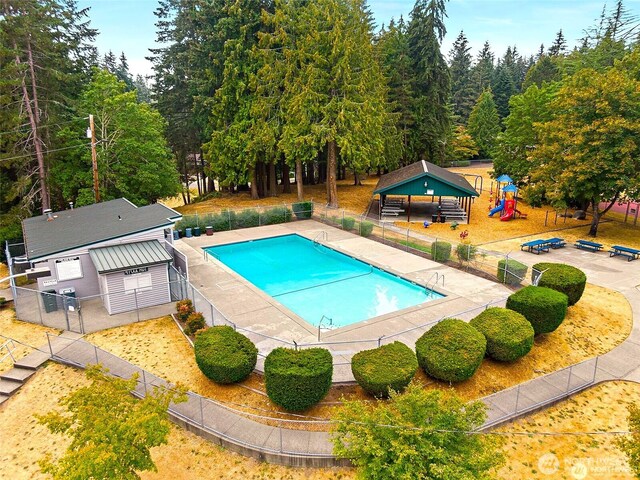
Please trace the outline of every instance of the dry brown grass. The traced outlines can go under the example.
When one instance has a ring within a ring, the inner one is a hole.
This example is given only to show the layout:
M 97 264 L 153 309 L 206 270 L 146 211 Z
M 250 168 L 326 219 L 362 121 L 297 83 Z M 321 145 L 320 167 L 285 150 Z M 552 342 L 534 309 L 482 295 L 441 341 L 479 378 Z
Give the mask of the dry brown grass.
M 15 312 L 12 308 L 6 307 L 0 310 L 0 334 L 26 344 L 32 347 L 39 347 L 47 343 L 46 333 L 59 334 L 58 330 L 45 327 L 16 320 Z M 12 351 L 13 356 L 17 360 L 24 357 L 33 350 L 16 342 L 15 347 Z M 0 364 L 0 373 L 10 369 L 12 365 L 9 358 Z M 4 343 L 4 339 L 0 336 L 0 344 Z M 0 352 L 1 357 L 7 352 Z
M 499 478 L 510 479 L 569 479 L 578 478 L 615 480 L 635 478 L 627 469 L 626 457 L 615 445 L 616 435 L 574 435 L 551 436 L 529 435 L 508 435 L 503 450 L 507 458 L 506 464 L 499 472 Z M 592 388 L 541 412 L 529 416 L 512 424 L 501 427 L 496 431 L 503 432 L 611 432 L 628 430 L 627 413 L 628 405 L 640 403 L 640 385 L 632 382 L 609 382 Z M 557 457 L 559 470 L 555 473 L 544 474 L 540 469 L 539 461 L 542 456 L 550 453 Z M 576 468 L 575 472 L 584 476 L 574 475 L 571 468 Z M 578 464 L 583 465 L 586 469 L 581 468 Z
M 506 364 L 486 359 L 476 374 L 469 380 L 456 385 L 455 389 L 464 399 L 475 399 L 609 351 L 624 340 L 631 330 L 632 320 L 631 308 L 622 294 L 589 284 L 580 302 L 571 308 L 565 321 L 556 332 L 536 338 L 535 346 L 529 355 L 513 363 Z M 197 393 L 225 402 L 246 406 L 241 409 L 250 412 L 268 411 L 270 415 L 286 416 L 285 412 L 271 403 L 264 393 L 263 377 L 254 373 L 241 385 L 263 392 L 263 395 L 239 385 L 218 385 L 206 378 L 200 371 L 195 362 L 192 350 L 169 316 L 161 319 L 131 325 L 93 334 L 88 337 L 89 341 L 109 351 L 174 383 L 181 382 Z M 364 399 L 368 398 L 359 386 L 343 386 L 332 389 L 325 401 L 303 413 L 310 417 L 330 418 L 334 409 L 340 407 L 334 403 L 343 397 L 351 399 Z M 428 388 L 449 388 L 447 384 L 435 381 L 419 371 L 416 379 Z

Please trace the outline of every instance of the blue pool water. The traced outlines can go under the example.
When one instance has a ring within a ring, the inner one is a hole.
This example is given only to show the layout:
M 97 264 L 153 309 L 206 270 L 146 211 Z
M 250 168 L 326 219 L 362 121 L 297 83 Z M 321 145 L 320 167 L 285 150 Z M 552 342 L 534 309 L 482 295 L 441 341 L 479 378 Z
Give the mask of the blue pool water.
M 443 297 L 439 294 L 377 268 L 295 234 L 205 248 L 207 252 L 316 327 L 323 317 L 331 318 L 333 327 L 340 327 Z M 329 321 L 324 319 L 322 326 L 328 325 Z

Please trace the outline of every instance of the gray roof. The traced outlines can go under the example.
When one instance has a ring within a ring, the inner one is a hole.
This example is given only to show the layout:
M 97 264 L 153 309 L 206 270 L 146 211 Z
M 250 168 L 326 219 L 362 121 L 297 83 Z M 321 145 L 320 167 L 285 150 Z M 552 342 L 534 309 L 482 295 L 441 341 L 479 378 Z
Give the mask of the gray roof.
M 157 240 L 151 240 L 142 242 L 128 243 L 90 249 L 89 253 L 98 273 L 106 273 L 170 262 L 172 259 L 171 255 L 167 252 Z
M 374 190 L 374 194 L 380 193 L 392 187 L 406 183 L 421 176 L 434 177 L 466 193 L 471 196 L 480 196 L 464 177 L 429 162 L 422 160 L 396 170 L 381 176 Z
M 172 225 L 181 218 L 181 214 L 172 209 L 160 204 L 137 207 L 126 199 L 118 199 L 53 213 L 54 219 L 49 221 L 46 215 L 25 219 L 22 223 L 27 258 L 31 261 L 59 253 L 134 234 Z

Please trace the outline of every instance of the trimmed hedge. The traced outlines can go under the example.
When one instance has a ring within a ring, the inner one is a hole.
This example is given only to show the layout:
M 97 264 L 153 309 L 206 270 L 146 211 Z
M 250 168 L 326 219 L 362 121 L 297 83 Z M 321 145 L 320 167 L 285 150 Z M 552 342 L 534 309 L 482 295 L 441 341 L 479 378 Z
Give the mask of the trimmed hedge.
M 257 360 L 258 351 L 253 342 L 243 335 L 237 332 L 231 326 L 215 326 L 203 331 L 197 335 L 194 343 L 195 357 L 197 364 L 205 376 L 217 383 L 226 384 L 239 382 L 248 377 L 255 367 Z
M 431 244 L 431 249 L 433 260 L 440 262 L 446 262 L 450 259 L 452 247 L 451 243 L 442 241 L 437 241 Z
M 285 207 L 275 207 L 266 211 L 261 214 L 261 225 L 271 225 L 276 224 L 285 223 L 291 220 L 292 216 L 292 211 Z
M 509 362 L 514 361 L 528 354 L 533 346 L 535 333 L 531 323 L 522 315 L 512 310 L 496 307 L 487 309 L 471 320 L 470 324 L 485 336 L 487 343 L 487 356 L 499 361 Z
M 390 389 L 397 392 L 402 392 L 414 376 L 418 368 L 418 363 L 415 353 L 405 344 L 397 341 L 375 349 L 360 351 L 353 356 L 351 364 L 351 370 L 358 384 L 367 392 L 377 397 L 388 397 Z
M 374 223 L 367 221 L 362 221 L 360 225 L 360 235 L 364 237 L 366 237 L 370 236 L 372 232 L 374 227 Z
M 460 262 L 470 261 L 474 259 L 476 255 L 477 251 L 477 247 L 468 243 L 462 243 L 457 245 L 456 250 L 456 255 Z
M 528 266 L 522 263 L 512 259 L 507 260 L 499 260 L 497 274 L 498 280 L 502 283 L 510 285 L 519 285 L 525 277 L 528 269 Z
M 560 326 L 566 316 L 568 303 L 568 298 L 565 294 L 546 287 L 534 286 L 527 286 L 508 297 L 506 307 L 521 314 L 531 323 L 536 335 L 553 332 Z
M 342 220 L 342 226 L 344 230 L 353 230 L 353 229 L 355 225 L 355 219 L 351 217 L 344 217 Z
M 277 347 L 266 358 L 264 366 L 264 376 L 267 395 L 273 402 L 289 411 L 297 411 L 304 410 L 314 405 L 325 397 L 331 386 L 333 371 L 332 355 L 327 349 L 319 348 L 314 348 L 299 350 Z
M 580 299 L 585 289 L 587 277 L 584 272 L 579 269 L 569 265 L 558 263 L 548 263 L 542 262 L 534 265 L 533 269 L 539 272 L 547 270 L 540 278 L 538 285 L 552 289 L 566 294 L 568 298 L 568 307 L 576 304 Z M 535 273 L 532 270 L 532 281 Z
M 304 202 L 292 203 L 292 208 L 293 212 L 298 219 L 308 219 L 312 217 L 314 207 L 313 203 L 309 201 Z
M 418 362 L 427 374 L 437 379 L 452 382 L 457 382 L 466 380 L 474 374 L 480 365 L 485 355 L 487 342 L 483 334 L 467 323 L 458 319 L 445 319 L 434 326 L 419 338 L 416 343 L 416 351 Z
M 232 225 L 233 229 L 238 229 L 245 228 L 256 227 L 260 225 L 260 214 L 255 210 L 250 209 L 248 210 L 244 210 L 239 212 L 234 215 Z

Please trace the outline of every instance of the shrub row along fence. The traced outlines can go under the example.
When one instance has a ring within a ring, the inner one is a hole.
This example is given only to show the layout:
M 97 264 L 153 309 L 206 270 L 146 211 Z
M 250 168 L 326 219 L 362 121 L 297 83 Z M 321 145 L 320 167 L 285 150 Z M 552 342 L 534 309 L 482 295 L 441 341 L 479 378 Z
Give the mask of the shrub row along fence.
M 512 285 L 528 284 L 527 272 L 528 267 L 505 254 L 480 248 L 467 241 L 455 242 L 425 235 L 409 228 L 401 229 L 388 222 L 381 221 L 343 209 L 332 208 L 326 205 L 307 201 L 290 204 L 234 210 L 229 209 L 214 213 L 187 215 L 175 226 L 182 237 L 245 228 L 293 222 L 310 218 L 335 227 L 378 241 L 432 260 L 484 276 L 505 284 Z

